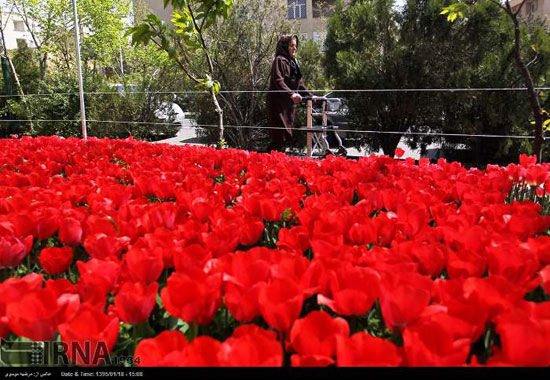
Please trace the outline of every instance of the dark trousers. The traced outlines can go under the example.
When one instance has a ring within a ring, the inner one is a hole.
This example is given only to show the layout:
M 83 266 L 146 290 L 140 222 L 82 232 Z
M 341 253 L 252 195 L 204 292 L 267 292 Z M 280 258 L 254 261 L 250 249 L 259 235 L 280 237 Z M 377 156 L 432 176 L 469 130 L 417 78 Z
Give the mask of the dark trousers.
M 272 151 L 284 152 L 286 146 L 292 139 L 292 134 L 288 133 L 286 129 L 270 129 L 269 132 L 270 132 L 271 142 L 267 148 L 268 153 Z

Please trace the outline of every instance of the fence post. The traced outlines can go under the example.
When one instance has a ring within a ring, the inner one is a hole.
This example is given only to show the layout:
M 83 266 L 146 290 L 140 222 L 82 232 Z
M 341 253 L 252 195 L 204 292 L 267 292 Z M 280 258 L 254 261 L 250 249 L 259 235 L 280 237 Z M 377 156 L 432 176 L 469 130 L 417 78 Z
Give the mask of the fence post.
M 323 100 L 322 105 L 322 126 L 326 128 L 328 123 L 327 108 L 327 101 L 325 100 Z
M 312 101 L 310 98 L 307 102 L 307 129 L 310 130 L 312 129 Z M 307 156 L 310 157 L 312 156 L 312 135 L 310 131 L 307 131 Z
M 80 42 L 79 25 L 79 21 L 76 0 L 73 0 L 73 4 L 75 35 L 77 65 L 78 69 L 79 91 L 79 95 L 81 115 L 82 131 L 82 138 L 87 141 L 87 122 L 86 117 L 83 84 L 82 69 L 81 65 Z

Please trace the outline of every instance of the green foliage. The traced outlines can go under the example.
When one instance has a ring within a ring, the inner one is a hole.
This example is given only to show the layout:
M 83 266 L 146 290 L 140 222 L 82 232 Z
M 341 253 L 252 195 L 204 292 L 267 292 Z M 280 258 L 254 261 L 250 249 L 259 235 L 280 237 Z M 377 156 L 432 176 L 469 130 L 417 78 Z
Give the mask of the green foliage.
M 135 47 L 140 45 L 147 46 L 150 41 L 154 41 L 160 49 L 166 52 L 170 58 L 175 60 L 177 57 L 177 51 L 174 39 L 176 38 L 175 33 L 172 29 L 168 28 L 160 18 L 150 13 L 142 22 L 142 23 L 132 28 L 129 28 L 125 35 L 132 37 L 132 43 Z
M 214 65 L 211 55 L 212 46 L 205 37 L 208 30 L 216 23 L 228 18 L 233 4 L 233 0 L 164 0 L 164 7 L 171 5 L 173 9 L 172 25 L 176 28 L 168 28 L 156 17 L 152 15 L 147 16 L 141 24 L 129 30 L 127 34 L 132 36 L 132 44 L 137 45 L 146 45 L 151 41 L 161 50 L 166 52 L 173 61 L 178 64 L 187 77 L 197 86 L 208 89 L 214 110 L 218 115 L 218 145 L 222 146 L 223 134 L 223 111 L 220 106 L 217 97 L 221 89 L 220 82 L 215 80 Z
M 442 15 L 447 15 L 447 21 L 452 22 L 453 22 L 458 18 L 459 20 L 464 18 L 465 16 L 465 9 L 467 5 L 463 3 L 455 3 L 448 6 L 444 7 L 442 11 L 439 13 Z
M 12 57 L 13 64 L 17 67 L 17 72 L 19 76 L 25 78 L 25 82 L 21 83 L 23 88 L 24 93 L 36 93 L 38 90 L 38 83 L 41 75 L 39 66 L 36 64 L 38 57 L 36 53 L 26 44 L 21 44 Z
M 265 91 L 269 85 L 269 77 L 279 33 L 291 33 L 291 27 L 286 18 L 286 2 L 276 1 L 267 2 L 262 0 L 236 0 L 228 19 L 223 22 L 212 25 L 205 34 L 205 38 L 212 43 L 210 53 L 213 62 L 214 70 L 213 78 L 217 78 L 222 89 L 226 91 L 244 90 L 240 93 L 223 91 L 219 94 L 220 102 L 224 110 L 224 118 L 227 125 L 265 127 Z M 223 135 L 229 146 L 260 151 L 268 144 L 269 140 L 265 129 L 237 128 L 227 127 Z M 217 117 L 212 111 L 209 96 L 205 94 L 197 94 L 193 99 L 192 105 L 198 124 L 211 126 L 216 123 Z M 211 127 L 199 128 L 200 135 L 208 141 L 217 141 L 216 130 Z M 303 68 L 302 55 L 302 43 L 297 55 Z
M 400 13 L 394 9 L 390 0 L 357 0 L 347 8 L 340 7 L 329 21 L 326 48 L 326 69 L 336 81 L 336 87 L 351 89 L 361 88 L 370 89 L 400 88 L 404 89 L 521 87 L 522 83 L 514 66 L 512 51 L 513 41 L 512 25 L 496 4 L 488 1 L 477 2 L 465 12 L 462 7 L 449 0 L 408 0 Z M 518 92 L 391 92 L 354 94 L 347 97 L 351 120 L 356 128 L 385 131 L 517 135 L 532 134 L 528 124 L 529 106 L 525 94 Z M 413 148 L 425 149 L 430 143 L 439 142 L 446 151 L 464 143 L 466 156 L 461 159 L 479 164 L 517 160 L 518 151 L 528 151 L 528 142 L 520 140 L 471 138 L 467 139 L 408 136 L 406 142 Z M 526 47 L 522 53 L 531 64 L 530 68 L 537 85 L 544 85 L 549 68 L 549 34 L 536 22 L 524 24 L 521 31 Z M 365 135 L 355 143 L 376 151 L 382 147 L 386 154 L 392 154 L 402 135 L 398 135 Z M 450 24 L 447 20 L 450 14 L 456 14 L 456 21 Z
M 366 0 L 353 2 L 349 7 L 344 7 L 342 1 L 338 4 L 334 13 L 328 22 L 325 65 L 328 73 L 335 79 L 336 87 L 345 89 L 370 88 L 396 88 L 422 85 L 421 79 L 408 74 L 412 72 L 418 73 L 418 63 L 405 57 L 407 51 L 399 43 L 399 14 L 393 8 L 393 0 Z M 347 99 L 353 128 L 364 127 L 365 129 L 405 131 L 414 123 L 412 117 L 418 106 L 416 102 L 408 98 L 394 93 L 382 94 L 363 93 L 350 95 Z M 387 154 L 394 151 L 400 135 L 381 135 L 379 136 L 367 136 L 357 141 L 357 145 L 367 145 L 377 151 L 381 146 Z
M 108 13 L 112 10 L 117 17 L 123 14 L 124 5 L 129 5 L 128 1 L 95 0 L 84 2 L 81 16 L 83 24 L 92 28 L 109 29 L 96 33 L 93 29 L 87 30 L 83 37 L 84 41 L 96 41 L 83 46 L 84 87 L 86 92 L 86 104 L 87 118 L 94 121 L 88 123 L 88 135 L 100 137 L 123 138 L 131 135 L 136 138 L 155 140 L 174 136 L 180 126 L 173 123 L 175 116 L 172 111 L 171 102 L 179 103 L 185 110 L 187 100 L 162 93 L 177 88 L 186 88 L 187 82 L 176 72 L 174 64 L 167 55 L 151 46 L 139 46 L 129 49 L 123 23 L 109 19 Z M 13 133 L 31 133 L 41 135 L 81 136 L 80 112 L 72 36 L 60 34 L 59 39 L 48 39 L 43 29 L 36 36 L 39 46 L 37 50 L 21 46 L 13 55 L 13 61 L 25 94 L 44 94 L 26 97 L 32 114 L 28 116 L 21 97 L 0 98 L 0 118 L 11 120 L 25 120 L 30 117 L 36 120 L 60 120 L 55 122 L 36 121 L 31 132 L 29 122 L 0 123 L 0 136 L 6 137 Z M 19 2 L 20 10 L 37 15 L 38 21 L 45 25 L 64 25 L 70 8 L 62 7 L 59 2 L 49 0 L 45 2 Z M 87 48 L 95 44 L 102 47 L 99 55 Z M 50 44 L 62 44 L 63 48 L 58 51 L 49 48 Z M 106 17 L 106 25 L 100 22 L 102 17 Z M 142 10 L 137 5 L 135 10 L 139 14 Z M 51 10 L 49 18 L 45 16 Z M 50 32 L 56 31 L 52 26 Z
M 86 106 L 88 120 L 111 120 L 115 123 L 108 123 L 88 122 L 88 132 L 89 136 L 116 138 L 125 138 L 131 135 L 141 139 L 154 140 L 173 136 L 179 129 L 179 125 L 158 125 L 153 123 L 166 122 L 171 123 L 174 119 L 174 115 L 169 116 L 168 120 L 160 120 L 155 115 L 155 111 L 162 110 L 169 98 L 165 95 L 147 96 L 142 90 L 122 96 L 106 94 L 102 95 L 88 96 Z M 45 95 L 27 98 L 31 106 L 33 120 L 57 120 L 53 122 L 45 121 L 38 121 L 34 123 L 34 134 L 39 135 L 56 135 L 77 137 L 81 136 L 80 111 L 78 92 L 78 83 L 74 76 L 63 73 L 49 75 L 48 80 L 38 82 L 37 92 Z M 11 119 L 24 120 L 25 111 L 19 99 L 6 101 L 0 111 L 5 115 L 11 115 Z M 90 92 L 114 92 L 102 76 L 87 76 L 84 87 Z M 28 130 L 28 122 L 24 122 L 19 127 L 18 133 Z M 0 133 L 6 138 L 8 133 L 14 133 L 3 126 Z
M 448 14 L 447 20 L 454 21 L 453 26 L 455 30 L 468 30 L 469 25 L 487 25 L 483 39 L 491 42 L 487 44 L 487 48 L 480 53 L 486 55 L 480 60 L 482 65 L 474 74 L 482 79 L 480 85 L 474 84 L 473 87 L 526 87 L 527 83 L 521 73 L 523 69 L 518 68 L 514 52 L 514 23 L 507 9 L 508 0 L 499 5 L 495 2 L 482 0 L 473 2 L 459 1 L 443 9 L 442 14 Z M 482 133 L 495 134 L 533 135 L 533 128 L 531 122 L 534 110 L 530 107 L 529 94 L 524 92 L 509 93 L 485 93 L 479 97 L 481 104 L 476 104 L 477 109 L 481 110 L 479 120 L 479 127 L 469 118 L 466 126 L 471 127 L 470 122 L 474 125 L 474 133 L 481 129 Z M 530 73 L 535 87 L 545 86 L 547 82 L 546 78 L 550 69 L 550 60 L 548 59 L 550 36 L 543 20 L 538 18 L 530 18 L 525 20 L 519 17 L 519 56 L 527 64 L 526 68 Z M 474 154 L 474 159 L 483 163 L 516 161 L 518 152 L 532 153 L 532 147 L 528 140 L 474 141 L 471 144 Z M 484 152 L 495 152 L 490 155 Z
M 13 0 L 16 10 L 26 23 L 36 26 L 29 31 L 37 47 L 37 51 L 41 57 L 41 70 L 43 78 L 47 73 L 49 65 L 62 65 L 68 68 L 74 67 L 75 63 L 72 46 L 74 46 L 74 27 L 72 2 L 64 0 Z M 132 0 L 83 0 L 77 2 L 80 19 L 80 25 L 82 41 L 82 58 L 85 62 L 92 60 L 102 65 L 112 65 L 117 59 L 120 49 L 127 45 L 124 36 L 124 18 L 128 16 L 132 5 Z
M 168 53 L 169 57 L 178 62 L 188 76 L 199 85 L 210 85 L 210 88 L 215 88 L 214 80 L 206 78 L 203 82 L 198 78 L 207 77 L 201 72 L 205 71 L 193 72 L 193 66 L 189 61 L 188 54 L 202 55 L 202 61 L 210 67 L 209 47 L 204 38 L 203 33 L 218 20 L 222 20 L 229 17 L 230 10 L 233 4 L 233 0 L 164 0 L 164 7 L 171 5 L 173 9 L 173 17 L 171 21 L 175 29 L 167 27 L 162 20 L 152 14 L 147 15 L 139 25 L 129 29 L 126 35 L 132 37 L 132 45 L 146 45 L 152 41 L 162 50 Z M 211 75 L 212 73 L 205 70 Z
M 220 83 L 217 81 L 213 80 L 211 76 L 208 73 L 205 78 L 206 79 L 199 79 L 199 85 L 216 94 L 220 93 Z
M 174 11 L 174 17 L 172 20 L 173 25 L 177 27 L 176 33 L 180 34 L 185 44 L 189 47 L 195 49 L 201 49 L 201 44 L 199 39 L 198 32 L 193 21 L 193 18 L 188 8 L 184 8 L 182 9 L 178 9 Z
M 318 43 L 317 43 L 312 39 L 308 39 L 304 41 L 301 41 L 299 51 L 299 60 L 300 66 L 303 76 L 304 83 L 306 83 L 307 87 L 311 89 L 325 90 L 333 88 L 333 84 L 327 77 L 323 65 L 324 53 Z

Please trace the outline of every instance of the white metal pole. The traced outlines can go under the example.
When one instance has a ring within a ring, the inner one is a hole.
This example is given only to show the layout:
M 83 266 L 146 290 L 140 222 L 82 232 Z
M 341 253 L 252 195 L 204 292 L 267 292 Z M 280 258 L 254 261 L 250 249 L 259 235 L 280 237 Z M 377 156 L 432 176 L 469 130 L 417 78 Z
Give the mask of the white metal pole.
M 81 62 L 80 45 L 79 22 L 76 0 L 73 0 L 74 24 L 76 44 L 77 65 L 78 69 L 79 88 L 80 108 L 81 112 L 82 134 L 82 138 L 87 141 L 87 124 L 85 108 L 84 89 Z
M 307 104 L 306 123 L 307 129 L 312 129 L 313 120 L 312 119 L 312 100 L 310 99 L 311 100 L 307 100 Z M 307 131 L 306 150 L 306 155 L 309 157 L 313 156 L 312 155 L 312 135 L 310 131 Z

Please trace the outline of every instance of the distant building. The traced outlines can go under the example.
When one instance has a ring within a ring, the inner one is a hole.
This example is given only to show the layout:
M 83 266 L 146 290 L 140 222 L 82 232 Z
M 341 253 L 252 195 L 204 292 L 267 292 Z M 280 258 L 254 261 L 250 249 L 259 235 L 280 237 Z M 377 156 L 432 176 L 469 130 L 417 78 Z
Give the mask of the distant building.
M 322 45 L 326 37 L 327 18 L 331 16 L 336 0 L 287 0 L 288 10 L 288 19 L 293 23 L 298 24 L 300 33 L 301 39 L 305 39 L 312 38 L 318 43 Z
M 279 0 L 284 4 L 286 1 L 286 11 L 288 20 L 296 26 L 301 39 L 313 39 L 320 44 L 324 42 L 326 35 L 327 18 L 331 15 L 337 0 Z M 172 9 L 170 6 L 165 9 L 162 1 L 156 0 L 142 0 L 150 11 L 158 16 L 166 22 L 170 22 L 172 18 Z
M 173 10 L 171 4 L 164 8 L 164 2 L 161 0 L 140 0 L 139 2 L 144 4 L 148 8 L 150 12 L 156 15 L 161 18 L 164 22 L 169 23 L 173 17 L 172 16 Z
M 14 5 L 13 1 L 5 0 L 0 0 L 1 21 L 4 33 L 5 43 L 8 50 L 16 49 L 23 44 L 25 44 L 30 47 L 35 47 L 34 42 L 27 26 Z M 2 41 L 0 37 L 0 46 L 2 45 Z M 31 27 L 35 27 L 32 24 Z
M 548 21 L 550 14 L 550 0 L 525 0 L 525 4 L 523 6 L 519 15 L 522 19 L 527 20 L 531 19 L 540 18 L 544 20 L 548 25 Z M 510 4 L 513 10 L 517 10 L 518 8 L 524 0 L 510 0 Z

